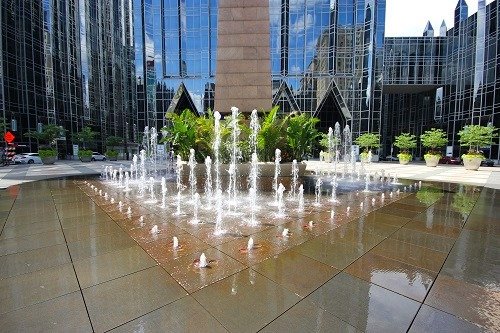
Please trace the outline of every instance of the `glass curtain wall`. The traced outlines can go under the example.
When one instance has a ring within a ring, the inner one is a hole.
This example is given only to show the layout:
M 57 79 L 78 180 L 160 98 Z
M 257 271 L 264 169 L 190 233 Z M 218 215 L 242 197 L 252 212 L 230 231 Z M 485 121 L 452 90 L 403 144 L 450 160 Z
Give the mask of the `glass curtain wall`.
M 17 124 L 16 143 L 27 146 L 26 150 L 36 151 L 38 145 L 25 136 L 26 132 L 39 129 L 43 124 L 55 124 L 67 130 L 67 134 L 62 133 L 57 142 L 59 157 L 64 158 L 72 154 L 71 134 L 76 133 L 84 126 L 89 126 L 101 134 L 93 148 L 105 150 L 103 142 L 107 135 L 125 136 L 134 122 L 135 96 L 135 84 L 133 80 L 133 49 L 130 0 L 67 0 L 13 1 L 7 0 L 0 3 L 2 19 L 1 30 L 2 45 L 3 97 L 2 102 L 8 112 L 5 116 Z
M 368 131 L 379 132 L 382 91 L 383 48 L 385 15 L 385 1 L 372 0 L 270 0 L 270 41 L 274 103 L 279 105 L 285 111 L 294 110 L 294 102 L 301 111 L 320 116 L 322 127 L 327 128 L 333 125 L 335 121 L 351 125 L 355 136 Z M 283 96 L 288 91 L 289 96 Z
M 160 128 L 165 125 L 165 113 L 170 112 L 180 112 L 187 107 L 199 115 L 213 108 L 215 64 L 216 60 L 217 16 L 217 0 L 134 0 L 135 74 L 137 91 L 138 131 L 142 131 L 145 126 L 154 126 Z

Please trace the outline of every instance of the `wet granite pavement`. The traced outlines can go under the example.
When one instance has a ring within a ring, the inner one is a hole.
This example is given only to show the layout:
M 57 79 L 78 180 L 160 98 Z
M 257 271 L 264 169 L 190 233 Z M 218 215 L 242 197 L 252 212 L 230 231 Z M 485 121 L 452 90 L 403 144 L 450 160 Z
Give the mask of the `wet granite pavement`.
M 192 225 L 185 216 L 173 216 L 159 208 L 93 179 L 87 184 L 83 180 L 55 179 L 12 186 L 0 192 L 0 325 L 5 332 L 57 331 L 70 332 L 138 331 L 243 332 L 373 331 L 378 332 L 451 332 L 500 331 L 500 214 L 500 202 L 497 190 L 475 186 L 424 182 L 422 189 L 381 200 L 379 196 L 361 197 L 353 194 L 340 198 L 345 205 L 353 204 L 349 214 L 342 207 L 332 219 L 329 208 L 317 209 L 309 207 L 304 214 L 290 213 L 287 218 L 273 219 L 261 214 L 264 224 L 222 237 L 213 237 L 213 224 Z M 115 197 L 114 205 L 90 188 L 90 183 Z M 195 264 L 202 251 L 208 257 L 209 267 L 200 270 Z M 245 251 L 250 234 L 257 245 L 249 252 Z M 181 247 L 173 250 L 172 236 L 178 236 Z M 289 237 L 280 237 L 285 226 L 291 233 Z M 153 236 L 150 230 L 156 224 L 160 232 Z M 121 211 L 117 205 L 119 199 L 124 203 Z M 130 205 L 132 214 L 125 213 Z

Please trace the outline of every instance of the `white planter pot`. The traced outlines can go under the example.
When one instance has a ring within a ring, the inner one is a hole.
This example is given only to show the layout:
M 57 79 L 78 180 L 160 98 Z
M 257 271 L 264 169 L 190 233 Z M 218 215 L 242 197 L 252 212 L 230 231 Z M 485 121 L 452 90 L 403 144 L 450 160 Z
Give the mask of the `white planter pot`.
M 481 164 L 482 158 L 478 157 L 469 157 L 463 156 L 463 160 L 464 166 L 466 170 L 478 170 L 478 169 Z
M 426 166 L 431 167 L 435 167 L 438 165 L 440 158 L 440 156 L 438 155 L 425 155 L 424 157 L 426 164 Z
M 405 159 L 399 159 L 399 163 L 402 165 L 406 165 L 409 164 L 410 161 Z

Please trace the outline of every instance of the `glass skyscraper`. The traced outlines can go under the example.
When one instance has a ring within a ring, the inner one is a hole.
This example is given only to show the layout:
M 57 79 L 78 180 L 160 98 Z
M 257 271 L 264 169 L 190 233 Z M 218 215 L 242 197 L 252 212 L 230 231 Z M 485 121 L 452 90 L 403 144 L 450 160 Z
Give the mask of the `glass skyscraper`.
M 467 124 L 493 125 L 500 128 L 500 77 L 498 70 L 500 66 L 500 21 L 498 16 L 500 3 L 495 1 L 486 6 L 484 0 L 478 0 L 478 12 L 467 17 L 467 3 L 463 0 L 459 0 L 456 7 L 454 26 L 450 29 L 440 29 L 440 36 L 427 36 L 416 38 L 385 38 L 384 88 L 384 111 L 383 134 L 385 151 L 389 152 L 394 136 L 404 131 L 408 131 L 417 135 L 432 127 L 444 129 L 448 134 L 449 144 L 448 153 L 458 157 L 460 152 L 457 132 Z M 486 155 L 494 159 L 499 159 L 498 138 L 494 138 L 492 147 L 482 147 Z M 424 155 L 420 147 L 417 156 Z
M 379 132 L 382 136 L 382 154 L 389 154 L 395 136 L 404 130 L 419 134 L 433 126 L 447 130 L 454 153 L 459 154 L 457 132 L 466 124 L 475 123 L 499 125 L 499 35 L 498 0 L 486 6 L 484 0 L 479 0 L 479 12 L 469 17 L 466 0 L 457 0 L 452 28 L 426 26 L 422 37 L 384 38 L 386 0 L 252 0 L 246 7 L 255 7 L 255 16 L 269 15 L 269 30 L 251 26 L 268 20 L 244 21 L 241 15 L 245 2 L 213 0 L 2 0 L 0 20 L 0 111 L 7 121 L 16 120 L 19 143 L 33 144 L 22 135 L 40 124 L 55 123 L 74 133 L 88 124 L 105 135 L 125 136 L 128 142 L 135 141 L 144 126 L 164 127 L 166 112 L 180 112 L 186 107 L 201 115 L 216 105 L 218 59 L 238 59 L 230 48 L 218 48 L 219 13 L 223 10 L 224 20 L 234 19 L 239 24 L 249 24 L 248 31 L 265 32 L 270 47 L 245 48 L 244 52 L 253 52 L 270 63 L 269 77 L 257 78 L 271 88 L 271 105 L 279 105 L 282 112 L 300 111 L 319 117 L 322 130 L 326 130 L 337 121 L 351 126 L 354 138 L 363 132 Z M 223 37 L 235 42 L 228 25 L 224 26 Z M 70 136 L 58 143 L 63 150 L 70 147 Z M 496 141 L 489 154 L 497 159 L 499 146 Z
M 382 78 L 385 0 L 269 0 L 271 76 L 273 91 L 273 105 L 280 105 L 282 112 L 297 111 L 307 112 L 321 118 L 323 127 L 331 126 L 332 121 L 351 124 L 355 133 L 367 131 L 377 131 L 380 126 L 382 98 Z M 137 102 L 139 125 L 163 126 L 166 112 L 190 108 L 200 114 L 214 107 L 214 99 L 217 47 L 217 30 L 218 0 L 140 0 L 134 1 L 135 71 L 137 83 Z M 230 110 L 218 110 L 225 113 Z
M 137 122 L 136 109 L 136 85 L 133 75 L 133 63 L 134 55 L 132 29 L 132 9 L 130 1 L 120 0 L 35 0 L 2 0 L 0 4 L 1 15 L 0 28 L 0 46 L 1 50 L 0 65 L 2 72 L 0 81 L 1 111 L 8 124 L 14 123 L 18 126 L 13 129 L 16 136 L 16 143 L 27 145 L 29 149 L 35 149 L 37 144 L 25 135 L 27 131 L 40 129 L 44 124 L 56 124 L 67 130 L 57 142 L 60 158 L 72 153 L 71 144 L 71 134 L 76 133 L 88 125 L 101 134 L 95 148 L 103 149 L 103 141 L 108 135 L 129 136 L 128 141 L 132 141 L 133 125 Z

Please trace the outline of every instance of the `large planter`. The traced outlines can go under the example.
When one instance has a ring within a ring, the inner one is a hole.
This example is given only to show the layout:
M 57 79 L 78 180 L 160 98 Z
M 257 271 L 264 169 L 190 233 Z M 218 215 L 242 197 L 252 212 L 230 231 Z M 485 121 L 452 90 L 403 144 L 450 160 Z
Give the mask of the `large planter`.
M 407 165 L 411 160 L 412 156 L 409 154 L 404 153 L 400 153 L 399 155 L 398 153 L 399 163 L 403 165 Z
M 440 155 L 438 155 L 426 154 L 425 156 L 424 154 L 425 163 L 426 161 L 426 166 L 431 167 L 436 167 L 438 164 L 440 159 Z
M 258 167 L 259 177 L 273 177 L 275 170 L 275 164 L 271 162 L 263 163 L 265 162 L 259 162 Z M 248 177 L 250 173 L 251 167 L 251 163 L 242 163 L 237 165 L 237 173 L 238 177 Z M 292 175 L 292 163 L 280 163 L 280 177 L 288 177 Z M 197 175 L 205 175 L 206 169 L 205 165 L 198 163 L 196 167 L 195 171 Z M 220 172 L 221 176 L 228 176 L 229 164 L 220 164 Z M 303 176 L 305 172 L 307 164 L 303 163 L 299 163 L 297 164 L 299 171 L 299 177 Z M 182 173 L 185 175 L 189 174 L 190 171 L 188 163 L 183 163 Z M 212 165 L 212 174 L 214 175 L 216 166 Z
M 462 155 L 462 158 L 464 166 L 466 170 L 478 170 L 481 164 L 481 162 L 483 159 L 482 157 L 474 155 L 472 156 L 466 155 Z
M 371 162 L 368 156 L 369 155 L 364 154 L 360 154 L 360 162 L 364 163 L 368 163 Z
M 81 156 L 80 159 L 81 162 L 91 162 L 92 156 Z
M 57 159 L 57 157 L 55 156 L 48 156 L 50 157 L 45 157 L 41 158 L 43 164 L 49 165 L 54 164 Z

